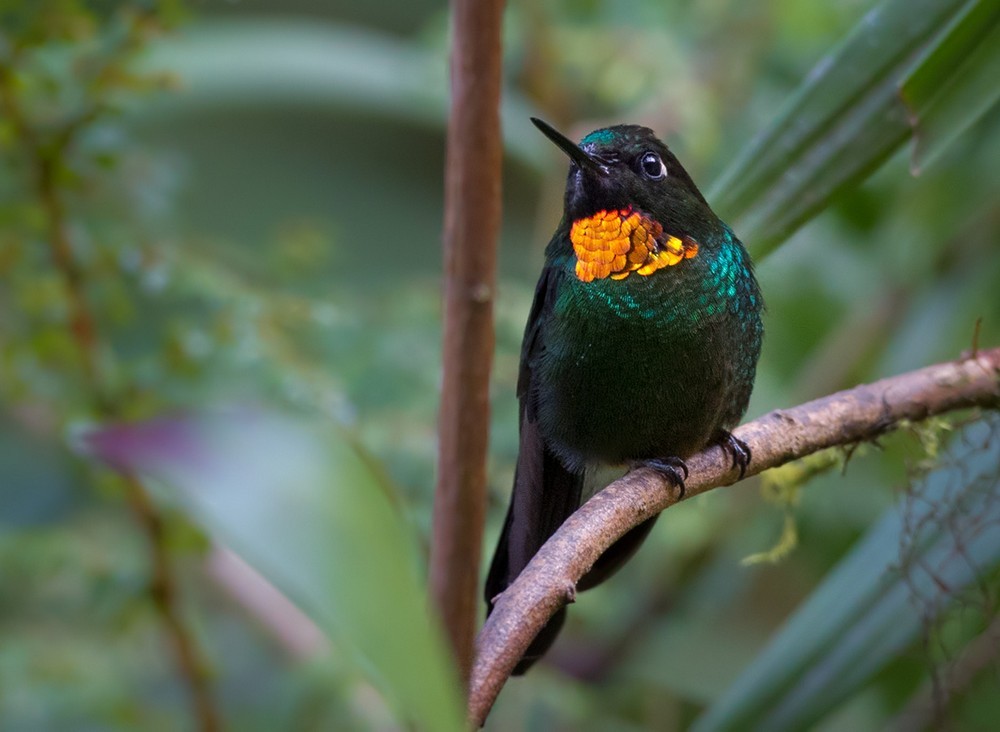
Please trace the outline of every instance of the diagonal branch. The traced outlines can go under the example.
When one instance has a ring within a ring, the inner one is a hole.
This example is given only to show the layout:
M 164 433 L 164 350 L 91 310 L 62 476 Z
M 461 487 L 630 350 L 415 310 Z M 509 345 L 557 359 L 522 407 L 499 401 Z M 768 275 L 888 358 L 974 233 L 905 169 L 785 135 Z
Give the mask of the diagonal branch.
M 653 470 L 637 469 L 606 487 L 572 515 L 541 549 L 513 585 L 497 599 L 493 611 L 477 639 L 477 655 L 471 678 L 469 718 L 481 726 L 511 671 L 534 636 L 554 613 L 574 598 L 576 582 L 611 544 L 638 524 L 678 502 L 675 491 Z M 749 445 L 754 456 L 747 471 L 747 477 L 827 448 L 869 440 L 896 428 L 903 421 L 919 421 L 934 415 L 970 407 L 1000 408 L 1000 347 L 956 361 L 947 362 L 847 390 L 788 409 L 774 411 L 738 428 L 734 434 Z M 738 481 L 738 474 L 724 450 L 713 445 L 686 461 L 691 473 L 686 482 L 686 498 Z

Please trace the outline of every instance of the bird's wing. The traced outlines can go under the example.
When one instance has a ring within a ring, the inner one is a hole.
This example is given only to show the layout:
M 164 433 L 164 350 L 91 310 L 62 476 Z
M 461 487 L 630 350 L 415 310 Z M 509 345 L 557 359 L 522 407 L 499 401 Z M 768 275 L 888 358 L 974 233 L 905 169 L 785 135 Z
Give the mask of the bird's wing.
M 584 475 L 568 471 L 546 445 L 538 427 L 536 411 L 535 393 L 532 388 L 532 368 L 544 349 L 544 323 L 551 313 L 561 272 L 548 266 L 539 280 L 525 331 L 517 390 L 520 402 L 520 444 L 511 501 L 485 584 L 485 597 L 488 613 L 492 606 L 492 600 L 513 582 L 542 545 L 579 505 Z M 536 638 L 514 672 L 522 673 L 551 646 L 562 624 L 563 614 L 552 619 Z

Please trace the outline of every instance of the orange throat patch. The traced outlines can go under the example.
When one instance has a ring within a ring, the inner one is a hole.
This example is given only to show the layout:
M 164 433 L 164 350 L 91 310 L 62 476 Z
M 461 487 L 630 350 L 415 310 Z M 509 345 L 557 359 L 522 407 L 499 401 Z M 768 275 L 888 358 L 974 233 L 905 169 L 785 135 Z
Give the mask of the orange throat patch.
M 618 280 L 625 278 L 634 272 L 642 276 L 647 276 L 660 269 L 675 265 L 684 260 L 696 256 L 698 252 L 698 243 L 688 237 L 678 238 L 665 233 L 661 225 L 649 217 L 629 209 L 600 211 L 589 217 L 576 220 L 571 227 L 570 237 L 577 259 L 575 272 L 578 279 L 587 282 L 608 277 Z

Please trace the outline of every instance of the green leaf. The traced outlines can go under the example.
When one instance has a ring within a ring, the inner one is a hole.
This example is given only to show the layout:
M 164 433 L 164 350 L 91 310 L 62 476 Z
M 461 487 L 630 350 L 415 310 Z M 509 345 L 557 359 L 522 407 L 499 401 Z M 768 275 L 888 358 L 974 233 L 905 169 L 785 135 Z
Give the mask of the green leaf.
M 217 106 L 301 103 L 382 110 L 396 117 L 436 121 L 443 119 L 446 85 L 445 66 L 430 52 L 386 35 L 333 24 L 308 23 L 285 20 L 260 21 L 244 19 L 201 23 L 152 47 L 142 64 L 146 71 L 175 75 L 179 87 L 162 101 L 175 109 L 184 105 Z
M 957 90 L 966 86 L 957 80 L 970 71 L 970 63 L 954 52 L 947 29 L 975 3 L 964 0 L 884 0 L 864 17 L 837 49 L 819 62 L 775 122 L 742 152 L 714 185 L 710 198 L 724 217 L 731 222 L 758 258 L 765 255 L 821 210 L 839 193 L 858 183 L 879 167 L 911 135 L 911 113 L 900 95 L 900 85 L 906 81 L 915 63 L 927 68 L 939 84 L 954 78 Z M 991 68 L 998 44 L 984 50 L 985 60 L 970 62 L 974 70 Z
M 933 160 L 954 139 L 995 105 L 1000 94 L 1000 5 L 990 0 L 980 0 L 969 4 L 948 30 L 941 43 L 923 57 L 900 85 L 900 95 L 908 109 L 913 132 L 911 169 L 916 176 L 924 165 Z
M 979 573 L 1000 563 L 1000 532 L 988 528 L 1000 519 L 1000 480 L 997 475 L 1000 445 L 992 431 L 997 427 L 981 421 L 964 429 L 954 443 L 966 446 L 951 457 L 949 464 L 928 475 L 922 491 L 885 515 L 833 570 L 736 681 L 691 728 L 696 732 L 751 729 L 788 730 L 807 728 L 859 689 L 917 638 L 924 624 L 944 610 L 954 595 L 977 580 Z
M 463 724 L 455 672 L 449 663 L 441 631 L 433 620 L 417 572 L 418 551 L 383 482 L 347 440 L 331 428 L 262 412 L 242 411 L 110 427 L 86 434 L 81 441 L 84 450 L 118 468 L 161 481 L 178 497 L 190 516 L 264 575 L 324 628 L 338 642 L 353 652 L 366 673 L 408 721 L 426 730 L 462 730 Z
M 176 79 L 176 90 L 161 97 L 158 104 L 133 105 L 131 112 L 137 115 L 175 114 L 210 108 L 298 104 L 383 116 L 438 128 L 444 127 L 448 105 L 447 67 L 444 49 L 430 49 L 392 36 L 345 25 L 287 20 L 239 20 L 204 22 L 151 46 L 140 67 L 144 73 L 165 74 Z M 539 135 L 527 134 L 532 109 L 519 93 L 506 90 L 502 112 L 506 146 L 526 164 L 537 166 L 548 149 Z

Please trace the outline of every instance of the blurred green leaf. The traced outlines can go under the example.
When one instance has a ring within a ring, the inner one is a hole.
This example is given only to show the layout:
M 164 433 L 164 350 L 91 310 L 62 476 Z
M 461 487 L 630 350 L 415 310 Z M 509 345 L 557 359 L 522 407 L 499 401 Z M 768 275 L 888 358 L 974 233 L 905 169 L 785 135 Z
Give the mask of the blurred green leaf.
M 348 109 L 441 128 L 446 120 L 448 104 L 447 68 L 444 50 L 430 49 L 409 41 L 348 25 L 307 23 L 293 20 L 241 20 L 205 22 L 153 46 L 141 65 L 146 72 L 164 73 L 175 78 L 179 88 L 156 104 L 134 108 L 138 114 L 159 114 L 191 108 L 302 104 Z M 502 110 L 507 148 L 527 164 L 535 166 L 544 158 L 544 141 L 536 134 L 525 134 L 531 128 L 527 118 L 536 113 L 516 91 L 506 91 Z
M 961 0 L 885 0 L 866 15 L 837 49 L 816 65 L 801 88 L 771 127 L 754 140 L 721 176 L 709 197 L 724 216 L 750 245 L 758 258 L 772 250 L 842 191 L 864 179 L 904 142 L 911 132 L 910 115 L 898 91 L 917 61 L 939 89 L 973 70 L 992 68 L 993 59 L 1000 54 L 997 44 L 991 45 L 980 62 L 965 62 L 949 41 L 954 35 L 942 31 L 978 3 Z M 937 139 L 945 139 L 945 133 L 933 135 Z M 957 90 L 966 86 L 955 81 Z
M 433 621 L 416 570 L 418 552 L 382 481 L 346 439 L 329 429 L 268 413 L 244 411 L 205 416 L 165 419 L 92 431 L 82 438 L 83 449 L 122 470 L 133 471 L 163 482 L 179 497 L 192 518 L 245 559 L 310 614 L 335 639 L 355 653 L 369 676 L 386 694 L 404 718 L 427 730 L 460 730 L 463 726 L 455 674 L 448 661 L 441 633 Z
M 261 21 L 247 19 L 201 23 L 179 36 L 168 38 L 152 47 L 142 63 L 147 70 L 175 75 L 180 85 L 176 92 L 164 98 L 163 103 L 177 108 L 186 105 L 227 107 L 235 103 L 332 103 L 338 106 L 363 106 L 380 110 L 389 116 L 436 121 L 442 119 L 446 88 L 445 66 L 435 55 L 410 43 L 359 28 L 291 21 Z
M 1000 94 L 1000 4 L 987 0 L 980 0 L 968 4 L 958 19 L 952 24 L 942 42 L 923 57 L 900 85 L 900 94 L 909 111 L 913 130 L 913 143 L 911 169 L 915 174 L 945 148 L 950 141 L 978 119 L 995 104 Z
M 807 728 L 862 686 L 918 636 L 924 624 L 937 616 L 955 595 L 1000 561 L 1000 533 L 989 528 L 1000 519 L 1000 478 L 997 473 L 1000 445 L 989 422 L 978 422 L 963 430 L 955 443 L 965 446 L 945 466 L 927 476 L 924 489 L 887 513 L 841 561 L 727 691 L 691 728 L 697 732 L 752 729 L 787 730 Z

